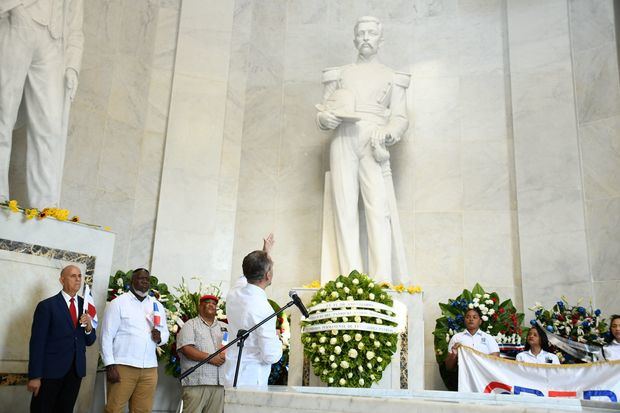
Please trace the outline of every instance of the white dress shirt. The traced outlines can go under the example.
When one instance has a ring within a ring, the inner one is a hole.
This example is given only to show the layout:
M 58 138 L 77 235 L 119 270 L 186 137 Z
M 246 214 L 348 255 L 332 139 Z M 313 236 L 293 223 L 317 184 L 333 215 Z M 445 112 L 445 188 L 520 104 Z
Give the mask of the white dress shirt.
M 451 352 L 453 347 L 456 343 L 473 348 L 485 354 L 498 353 L 499 351 L 499 347 L 493 336 L 478 329 L 472 336 L 467 329 L 454 335 L 451 339 L 448 345 L 448 352 Z
M 541 349 L 540 353 L 538 355 L 534 355 L 531 350 L 523 351 L 516 355 L 516 361 L 532 363 L 537 364 L 560 364 L 558 357 L 554 354 Z
M 607 360 L 620 360 L 620 342 L 614 339 L 613 341 L 606 346 L 603 349 Z
M 266 387 L 272 364 L 278 361 L 282 355 L 282 345 L 276 334 L 276 321 L 275 317 L 249 335 L 245 342 L 242 355 L 237 385 L 241 386 Z M 243 276 L 229 292 L 226 299 L 226 314 L 228 319 L 229 333 L 229 341 L 235 339 L 240 329 L 248 330 L 273 313 L 273 309 L 269 303 L 265 292 L 262 288 L 247 282 Z M 238 351 L 238 346 L 232 346 L 227 351 L 226 358 L 224 384 L 230 388 L 233 384 Z
M 151 338 L 153 303 L 157 303 L 162 322 L 157 327 L 161 334 L 160 346 L 167 343 L 169 336 L 166 320 L 165 310 L 162 304 L 149 295 L 141 301 L 131 292 L 126 292 L 109 303 L 103 317 L 101 342 L 103 362 L 105 366 L 116 364 L 126 365 L 141 368 L 148 368 L 157 367 L 156 344 Z

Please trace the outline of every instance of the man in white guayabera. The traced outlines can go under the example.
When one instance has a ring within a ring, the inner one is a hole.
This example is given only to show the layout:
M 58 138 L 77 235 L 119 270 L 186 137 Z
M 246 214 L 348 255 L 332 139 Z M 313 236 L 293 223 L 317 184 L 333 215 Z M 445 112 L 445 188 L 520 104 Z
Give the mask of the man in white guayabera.
M 23 97 L 26 111 L 27 139 L 27 166 L 26 179 L 28 198 L 24 203 L 28 206 L 40 208 L 58 206 L 66 142 L 69 108 L 77 89 L 84 39 L 82 30 L 83 12 L 83 0 L 0 0 L 0 202 L 7 200 L 9 196 L 9 185 L 8 178 L 12 139 L 12 132 L 17 120 L 19 107 Z
M 388 147 L 397 143 L 408 128 L 406 93 L 410 80 L 410 74 L 396 72 L 379 62 L 377 53 L 383 41 L 382 25 L 377 18 L 367 16 L 358 19 L 354 31 L 354 44 L 358 51 L 358 59 L 354 64 L 324 69 L 323 74 L 324 93 L 322 105 L 318 105 L 317 123 L 321 130 L 334 130 L 330 151 L 330 167 L 332 179 L 336 236 L 340 273 L 347 274 L 353 269 L 364 270 L 360 242 L 358 199 L 361 191 L 368 235 L 368 273 L 379 281 L 402 282 L 407 273 L 390 168 Z

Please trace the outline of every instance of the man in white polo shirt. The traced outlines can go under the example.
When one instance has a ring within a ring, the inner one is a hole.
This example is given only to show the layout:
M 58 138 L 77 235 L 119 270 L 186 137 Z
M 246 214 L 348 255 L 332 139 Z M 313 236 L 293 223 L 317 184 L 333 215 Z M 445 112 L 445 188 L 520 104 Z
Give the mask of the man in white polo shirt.
M 141 268 L 133 271 L 130 290 L 118 297 L 109 304 L 104 315 L 102 330 L 102 357 L 107 372 L 108 386 L 108 397 L 105 413 L 121 413 L 129 401 L 130 413 L 151 412 L 157 381 L 157 362 L 156 347 L 167 343 L 169 337 L 164 306 L 148 293 L 150 286 L 150 275 L 148 270 Z
M 480 330 L 480 326 L 482 323 L 482 318 L 481 311 L 477 308 L 471 308 L 466 312 L 464 321 L 466 329 L 462 332 L 455 334 L 451 339 L 448 345 L 448 356 L 445 363 L 448 370 L 454 370 L 458 363 L 458 347 L 462 345 L 473 348 L 483 353 L 495 356 L 499 356 L 499 347 L 493 336 Z

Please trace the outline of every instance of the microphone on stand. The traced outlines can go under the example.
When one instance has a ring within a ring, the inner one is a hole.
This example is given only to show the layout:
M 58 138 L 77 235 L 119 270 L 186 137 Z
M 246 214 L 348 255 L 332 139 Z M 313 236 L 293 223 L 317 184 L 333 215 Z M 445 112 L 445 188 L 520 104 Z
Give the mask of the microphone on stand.
M 300 299 L 295 290 L 290 290 L 289 292 L 289 296 L 305 318 L 309 318 L 309 314 L 301 299 Z

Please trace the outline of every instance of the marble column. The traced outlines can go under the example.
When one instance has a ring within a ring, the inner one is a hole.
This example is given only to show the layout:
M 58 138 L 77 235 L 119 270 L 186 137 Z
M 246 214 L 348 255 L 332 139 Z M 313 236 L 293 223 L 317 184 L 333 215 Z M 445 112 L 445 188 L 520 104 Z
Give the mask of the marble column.
M 548 306 L 564 294 L 574 301 L 580 298 L 590 299 L 593 293 L 588 258 L 583 189 L 577 128 L 575 91 L 573 86 L 568 5 L 566 0 L 535 1 L 507 0 L 507 12 L 514 141 L 515 146 L 516 192 L 518 208 L 518 223 L 521 258 L 523 301 L 526 308 L 538 301 Z

